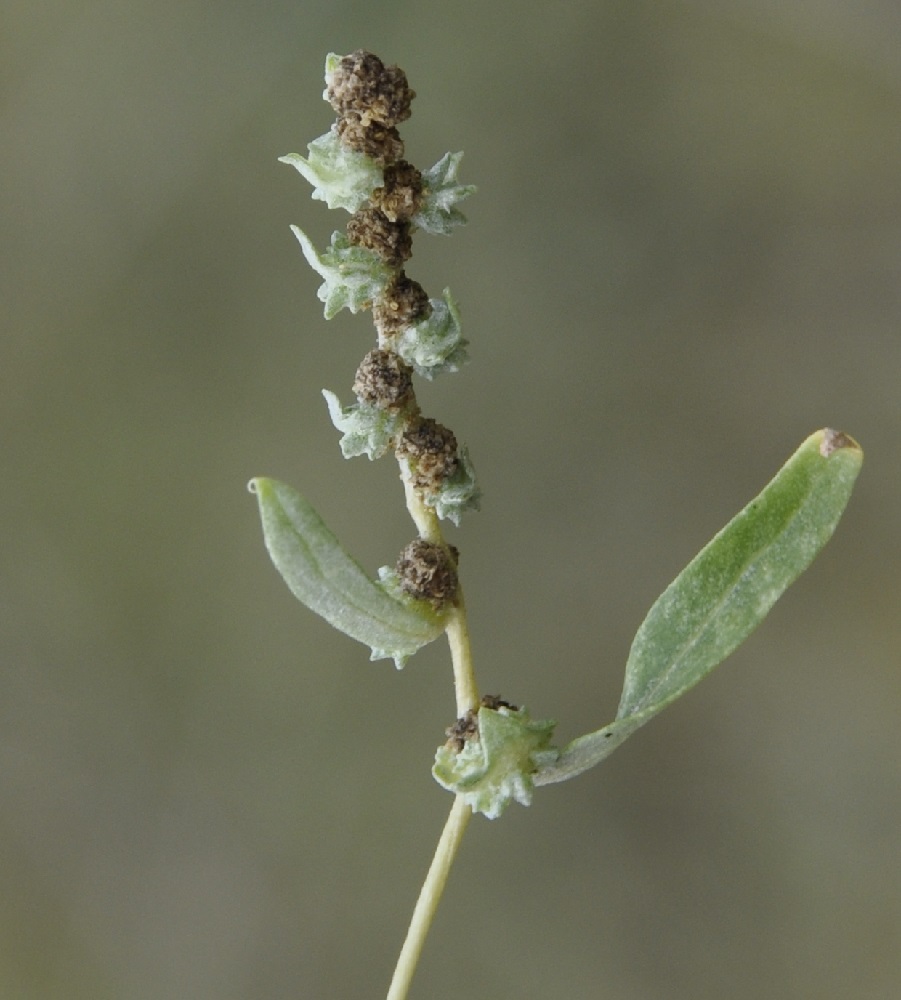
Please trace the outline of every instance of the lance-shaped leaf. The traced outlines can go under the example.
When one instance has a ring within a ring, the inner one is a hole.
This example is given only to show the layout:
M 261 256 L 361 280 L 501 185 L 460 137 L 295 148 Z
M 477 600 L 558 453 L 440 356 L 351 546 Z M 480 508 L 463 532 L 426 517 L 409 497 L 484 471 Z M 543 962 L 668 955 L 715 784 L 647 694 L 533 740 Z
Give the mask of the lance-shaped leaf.
M 637 729 L 699 681 L 733 651 L 762 620 L 783 592 L 811 562 L 832 534 L 846 506 L 862 462 L 862 451 L 854 440 L 842 433 L 826 429 L 809 436 L 765 489 L 698 554 L 654 604 L 635 637 L 627 663 L 623 692 L 615 721 L 599 731 L 582 736 L 563 749 L 558 760 L 535 776 L 535 785 L 567 779 L 601 761 Z
M 372 659 L 393 658 L 400 668 L 407 658 L 444 631 L 445 619 L 426 602 L 393 597 L 378 583 L 370 579 L 359 565 L 347 554 L 310 504 L 289 486 L 269 478 L 254 478 L 249 484 L 250 491 L 257 495 L 266 545 L 273 562 L 296 597 L 336 628 L 372 648 Z

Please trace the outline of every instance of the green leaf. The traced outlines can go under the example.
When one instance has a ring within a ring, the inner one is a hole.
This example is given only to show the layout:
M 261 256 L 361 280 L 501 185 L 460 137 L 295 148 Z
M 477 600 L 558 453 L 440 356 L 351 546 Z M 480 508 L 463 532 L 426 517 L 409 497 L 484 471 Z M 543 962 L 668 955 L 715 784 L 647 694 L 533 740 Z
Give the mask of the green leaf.
M 347 554 L 310 504 L 289 486 L 269 478 L 254 478 L 248 488 L 257 495 L 266 545 L 273 562 L 294 595 L 309 608 L 324 618 L 336 628 L 372 648 L 372 659 L 393 658 L 399 669 L 407 658 L 444 631 L 445 619 L 426 602 L 392 597 L 381 585 L 371 580 L 357 563 Z
M 627 663 L 623 692 L 615 721 L 597 732 L 586 734 L 565 747 L 558 760 L 535 777 L 536 785 L 568 779 L 602 760 L 638 728 L 698 682 L 733 651 L 754 630 L 788 586 L 800 575 L 830 538 L 846 506 L 862 463 L 863 453 L 853 438 L 828 429 L 810 435 L 765 489 L 698 554 L 654 604 L 635 637 Z

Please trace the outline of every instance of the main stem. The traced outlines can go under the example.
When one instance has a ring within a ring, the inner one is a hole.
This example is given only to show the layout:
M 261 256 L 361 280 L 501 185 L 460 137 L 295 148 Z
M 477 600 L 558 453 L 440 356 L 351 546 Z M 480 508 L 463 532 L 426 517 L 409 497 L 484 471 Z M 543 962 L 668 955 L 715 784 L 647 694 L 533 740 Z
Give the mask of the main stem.
M 387 995 L 387 1000 L 405 1000 L 451 868 L 472 813 L 461 796 L 457 796 L 452 807 L 418 898 Z M 474 674 L 465 606 L 460 588 L 456 605 L 450 613 L 446 630 L 452 658 L 458 717 L 478 709 L 479 697 Z M 433 509 L 424 503 L 402 472 L 406 504 L 422 538 L 433 543 L 446 545 L 438 517 Z
M 446 629 L 452 657 L 458 717 L 464 716 L 467 711 L 476 711 L 479 706 L 479 696 L 473 666 L 465 606 L 462 588 L 458 585 L 456 606 L 449 612 Z M 401 467 L 401 472 L 407 508 L 422 538 L 426 541 L 446 546 L 439 520 L 434 509 L 423 502 Z
M 435 854 L 419 896 L 395 970 L 387 996 L 387 1000 L 405 1000 L 427 935 L 446 883 L 449 872 L 472 813 L 461 797 L 457 795 L 438 843 Z

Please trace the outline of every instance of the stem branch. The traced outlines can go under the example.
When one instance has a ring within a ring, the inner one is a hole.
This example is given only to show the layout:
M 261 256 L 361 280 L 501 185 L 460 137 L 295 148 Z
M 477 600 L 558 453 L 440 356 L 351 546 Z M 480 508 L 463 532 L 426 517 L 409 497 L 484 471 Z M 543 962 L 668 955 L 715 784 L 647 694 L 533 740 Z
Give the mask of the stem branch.
M 450 869 L 472 813 L 461 797 L 457 796 L 455 800 L 437 846 L 436 851 L 418 899 L 387 995 L 387 1000 L 405 1000 L 428 932 L 445 886 Z

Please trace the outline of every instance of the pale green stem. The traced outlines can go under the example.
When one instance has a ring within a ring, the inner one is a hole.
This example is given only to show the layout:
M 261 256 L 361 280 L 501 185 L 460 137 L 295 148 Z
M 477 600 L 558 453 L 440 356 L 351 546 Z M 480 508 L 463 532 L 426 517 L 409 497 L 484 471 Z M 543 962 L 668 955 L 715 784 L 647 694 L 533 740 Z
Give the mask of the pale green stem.
M 387 1000 L 405 1000 L 428 932 L 445 886 L 450 869 L 472 813 L 461 797 L 457 795 L 437 846 L 435 854 L 420 893 L 387 995 Z
M 463 601 L 462 588 L 458 593 L 458 604 L 450 613 L 446 630 L 452 657 L 458 717 L 463 717 L 469 710 L 476 711 L 479 705 L 479 698 L 473 666 L 465 605 Z
M 458 717 L 463 717 L 469 709 L 475 711 L 480 703 L 474 673 L 465 606 L 461 587 L 458 591 L 457 603 L 449 615 L 446 630 L 452 657 Z M 437 515 L 433 509 L 423 502 L 418 493 L 407 477 L 405 465 L 401 462 L 401 476 L 404 487 L 407 508 L 422 538 L 426 541 L 441 545 L 446 545 Z
M 388 992 L 387 1000 L 405 1000 L 429 930 L 445 886 L 449 872 L 472 813 L 461 797 L 457 795 L 437 846 L 435 854 L 419 896 Z M 450 611 L 446 628 L 452 659 L 458 718 L 478 709 L 479 699 L 474 673 L 465 606 L 461 587 L 455 605 Z M 423 540 L 443 546 L 447 546 L 436 511 L 423 502 L 409 478 L 409 469 L 402 459 L 400 464 L 407 508 Z
M 407 472 L 405 465 L 401 462 L 401 476 L 404 487 L 406 504 L 409 512 L 423 540 L 437 544 L 445 545 L 438 516 L 433 508 L 424 503 L 405 473 Z

